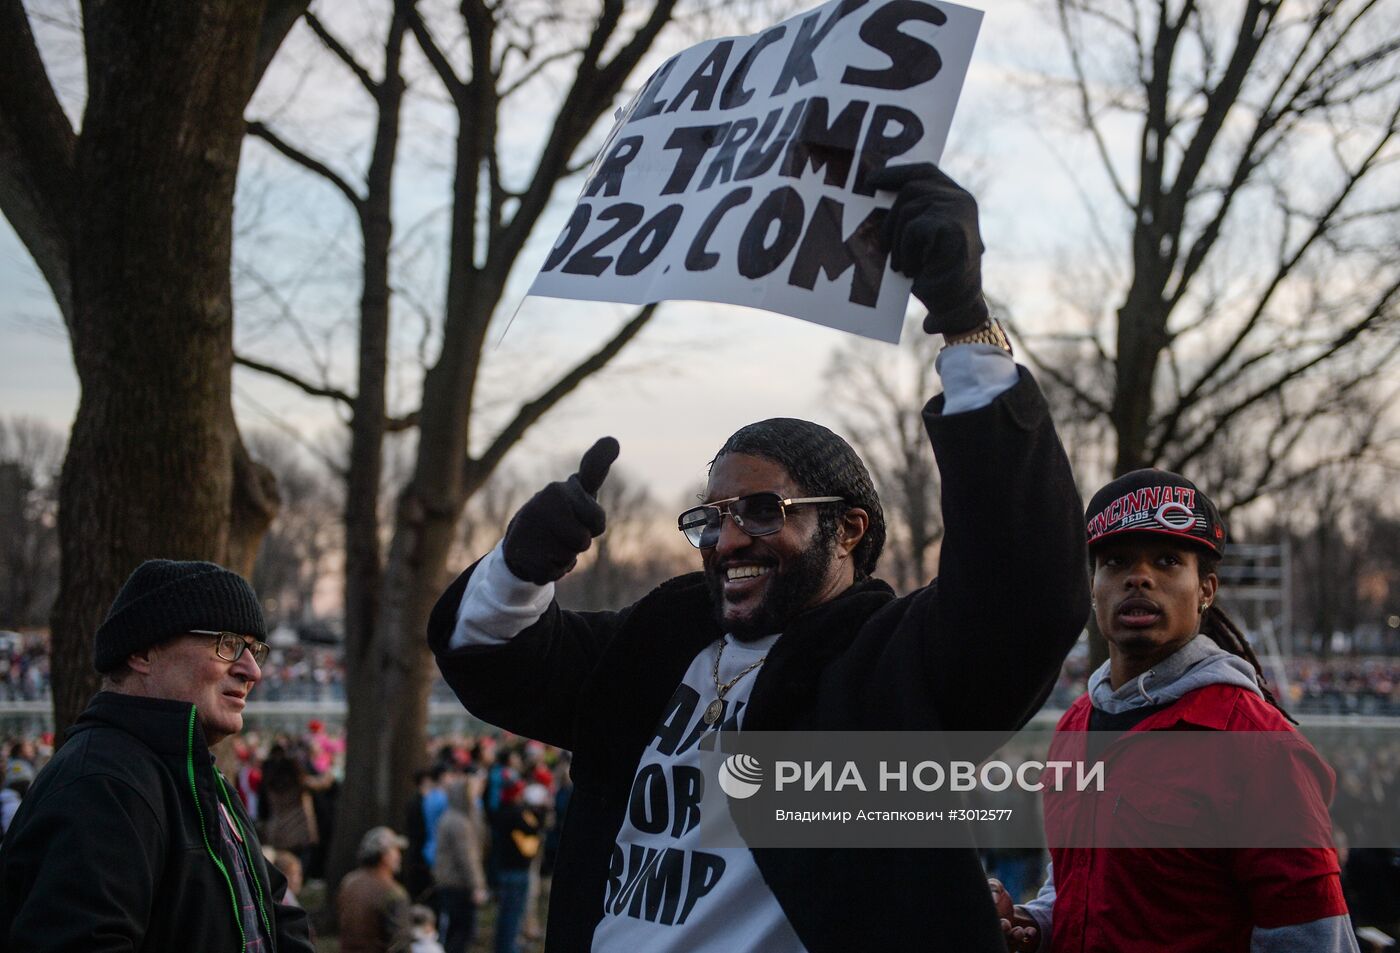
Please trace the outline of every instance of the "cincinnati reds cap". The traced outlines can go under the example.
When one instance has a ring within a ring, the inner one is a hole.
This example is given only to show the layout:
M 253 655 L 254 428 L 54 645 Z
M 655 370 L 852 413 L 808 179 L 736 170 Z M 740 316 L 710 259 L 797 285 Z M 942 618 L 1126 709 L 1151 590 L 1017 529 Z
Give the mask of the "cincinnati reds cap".
M 1134 471 L 1117 478 L 1095 493 L 1086 511 L 1088 542 L 1090 546 L 1120 534 L 1144 532 L 1176 537 L 1203 546 L 1218 555 L 1222 555 L 1226 537 L 1225 525 L 1215 505 L 1186 478 L 1168 471 L 1148 468 Z

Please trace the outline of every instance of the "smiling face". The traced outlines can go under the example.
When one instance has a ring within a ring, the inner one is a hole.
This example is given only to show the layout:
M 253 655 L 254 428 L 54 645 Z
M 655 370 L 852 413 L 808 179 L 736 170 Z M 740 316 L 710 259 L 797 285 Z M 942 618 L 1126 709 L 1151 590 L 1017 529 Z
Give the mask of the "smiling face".
M 1213 601 L 1219 581 L 1214 572 L 1201 577 L 1197 550 L 1193 546 L 1157 534 L 1131 533 L 1112 538 L 1094 547 L 1093 591 L 1097 623 L 1109 646 L 1112 685 L 1115 689 L 1177 651 L 1199 633 L 1201 606 Z
M 817 505 L 801 505 L 788 508 L 782 529 L 770 535 L 750 537 L 725 516 L 716 545 L 702 550 L 704 570 L 719 624 L 737 639 L 748 641 L 781 631 L 792 617 L 806 609 L 831 599 L 850 586 L 855 576 L 850 554 L 863 533 L 867 518 L 864 509 L 850 509 L 838 520 L 834 532 L 821 530 Z M 718 458 L 711 470 L 706 502 L 772 491 L 785 499 L 812 495 L 794 482 L 784 466 L 765 458 L 743 453 L 728 453 Z
M 194 705 L 208 744 L 212 745 L 241 731 L 247 696 L 262 674 L 250 651 L 243 651 L 236 662 L 229 662 L 217 656 L 215 637 L 209 636 L 183 635 L 129 657 L 128 664 L 137 677 L 133 689 L 145 696 L 188 702 Z

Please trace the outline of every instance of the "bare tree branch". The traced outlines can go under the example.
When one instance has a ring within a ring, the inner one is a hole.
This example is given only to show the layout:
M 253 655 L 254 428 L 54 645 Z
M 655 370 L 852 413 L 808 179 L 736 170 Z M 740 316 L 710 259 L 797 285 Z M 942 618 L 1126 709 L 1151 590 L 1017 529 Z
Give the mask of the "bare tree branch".
M 651 304 L 643 307 L 603 346 L 560 378 L 540 396 L 521 406 L 515 417 L 500 431 L 480 457 L 467 461 L 468 485 L 473 485 L 489 474 L 535 422 L 586 379 L 607 365 L 626 344 L 639 333 L 652 318 L 658 305 Z
M 326 180 L 344 195 L 359 215 L 364 212 L 364 200 L 347 180 L 324 163 L 289 144 L 260 121 L 248 121 L 247 126 L 248 134 L 263 140 L 288 159 Z
M 416 428 L 419 424 L 421 412 L 415 411 L 400 417 L 390 417 L 385 419 L 385 431 L 389 433 L 397 433 Z
M 233 357 L 235 364 L 279 379 L 296 387 L 311 396 L 332 399 L 348 407 L 354 407 L 354 398 L 342 390 L 324 385 L 318 386 L 307 381 L 287 370 L 237 354 Z
M 1097 413 L 1106 415 L 1110 412 L 1108 405 L 1083 389 L 1070 375 L 1060 370 L 1055 363 L 1044 359 L 1035 351 L 1026 336 L 1020 336 L 1018 340 L 1027 359 L 1040 373 L 1048 377 L 1072 395 L 1073 399 Z
M 311 0 L 268 0 L 264 15 L 258 43 L 254 72 L 253 88 L 256 89 L 272 60 L 275 53 L 297 20 L 306 10 Z
M 73 313 L 71 262 L 72 205 L 74 161 L 77 138 L 57 98 L 34 39 L 21 0 L 0 0 L 0 209 L 34 259 L 52 290 L 66 324 L 71 327 Z
M 618 24 L 623 5 L 615 0 L 606 0 L 577 68 L 577 77 L 565 97 L 533 175 L 516 211 L 505 228 L 500 241 L 492 246 L 488 266 L 500 267 L 503 262 L 514 261 L 547 204 L 555 183 L 567 168 L 572 154 L 603 110 L 612 102 L 623 83 L 670 19 L 676 0 L 658 0 L 646 21 L 608 63 L 601 63 L 601 56 Z
M 1280 391 L 1290 382 L 1339 353 L 1384 316 L 1393 301 L 1400 293 L 1400 279 L 1388 287 L 1377 302 L 1359 322 L 1346 328 L 1325 348 L 1309 360 L 1288 368 L 1262 385 L 1247 393 L 1225 409 L 1212 411 L 1212 422 L 1201 437 L 1181 452 L 1178 462 L 1184 465 L 1206 450 L 1241 412 L 1262 400 Z
M 1202 397 L 1211 381 L 1225 370 L 1246 340 L 1259 325 L 1275 295 L 1315 243 L 1327 235 L 1336 215 L 1383 153 L 1400 121 L 1400 102 L 1398 100 L 1387 129 L 1381 134 L 1357 169 L 1349 175 L 1346 181 L 1333 197 L 1327 208 L 1316 218 L 1306 238 L 1279 263 L 1266 287 L 1260 293 L 1248 318 L 1226 344 L 1218 350 L 1214 358 L 1177 403 L 1162 425 L 1154 454 L 1159 454 L 1168 442 L 1175 439 L 1180 420 Z
M 1062 33 L 1066 41 L 1079 93 L 1080 119 L 1092 137 L 1103 167 L 1115 192 L 1126 209 L 1133 210 L 1134 204 L 1118 174 L 1109 152 L 1106 141 L 1100 128 L 1089 97 L 1089 82 L 1084 69 L 1081 54 L 1068 20 L 1068 10 L 1070 6 L 1065 0 L 1061 0 L 1059 7 Z
M 1241 148 L 1229 183 L 1219 190 L 1220 202 L 1213 216 L 1201 230 L 1186 255 L 1177 280 L 1177 289 L 1169 296 L 1173 307 L 1181 300 L 1194 277 L 1218 239 L 1235 201 L 1254 172 L 1283 142 L 1292 125 L 1288 120 L 1300 118 L 1308 109 L 1299 103 L 1313 78 L 1365 11 L 1364 7 L 1315 58 L 1311 67 L 1295 82 L 1295 75 L 1306 60 L 1302 55 L 1296 57 L 1279 78 L 1260 110 L 1247 143 Z M 1307 51 L 1327 20 L 1323 15 L 1313 20 L 1309 33 L 1297 46 Z M 1291 85 L 1294 91 L 1280 101 Z M 1265 142 L 1272 134 L 1272 142 Z
M 1104 421 L 1116 442 L 1116 472 L 1169 460 L 1217 470 L 1222 495 L 1271 486 L 1314 452 L 1312 415 L 1333 413 L 1315 381 L 1325 372 L 1339 391 L 1348 391 L 1372 352 L 1389 355 L 1388 340 L 1373 334 L 1383 319 L 1368 308 L 1394 313 L 1395 268 L 1385 246 L 1400 207 L 1383 188 L 1400 126 L 1400 46 L 1381 0 L 1301 0 L 1288 6 L 1267 0 L 1239 0 L 1220 21 L 1220 7 L 1191 0 L 1048 0 L 1068 47 L 1065 107 L 1107 169 L 1113 194 L 1126 193 L 1105 146 L 1110 116 L 1142 123 L 1127 282 L 1102 341 L 1113 347 L 1091 376 L 1066 368 L 1046 377 L 1079 408 L 1102 381 L 1113 391 Z M 1270 420 L 1256 438 L 1245 433 L 1247 421 Z M 1124 82 L 1136 64 L 1137 82 Z
M 503 100 L 511 96 L 551 65 L 557 62 L 569 59 L 580 54 L 580 49 L 568 49 L 559 51 L 540 57 L 519 76 L 499 91 L 499 99 Z
M 380 85 L 369 72 L 339 40 L 329 31 L 315 14 L 308 12 L 305 17 L 307 24 L 321 41 L 358 79 L 371 96 L 378 96 Z
M 452 99 L 459 109 L 463 108 L 468 84 L 462 81 L 432 35 L 427 25 L 415 7 L 409 14 L 409 27 L 422 51 Z
M 1247 0 L 1239 25 L 1234 49 L 1224 75 L 1215 87 L 1207 92 L 1205 110 L 1183 155 L 1172 186 L 1165 198 L 1164 220 L 1159 224 L 1169 234 L 1175 233 L 1184 219 L 1189 195 L 1193 189 L 1231 109 L 1238 100 L 1242 89 L 1279 5 L 1261 0 Z

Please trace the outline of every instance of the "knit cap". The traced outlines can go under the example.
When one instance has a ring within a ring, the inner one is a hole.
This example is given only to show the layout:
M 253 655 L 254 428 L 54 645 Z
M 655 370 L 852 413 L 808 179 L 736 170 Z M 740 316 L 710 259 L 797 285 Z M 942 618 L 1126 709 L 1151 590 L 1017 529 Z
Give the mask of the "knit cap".
M 119 667 L 129 655 L 196 629 L 231 632 L 266 639 L 266 625 L 259 601 L 250 584 L 237 574 L 211 562 L 160 560 L 142 562 L 126 581 L 95 636 L 94 667 L 103 674 Z

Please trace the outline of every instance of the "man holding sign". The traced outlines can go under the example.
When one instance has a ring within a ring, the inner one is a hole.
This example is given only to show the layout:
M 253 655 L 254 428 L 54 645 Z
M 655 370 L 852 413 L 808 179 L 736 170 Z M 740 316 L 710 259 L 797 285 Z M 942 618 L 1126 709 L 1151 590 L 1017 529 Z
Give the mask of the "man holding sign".
M 553 588 L 605 526 L 596 494 L 619 450 L 611 437 L 596 442 L 569 481 L 551 484 L 520 508 L 500 545 L 452 583 L 432 613 L 428 638 L 448 682 L 472 713 L 504 728 L 573 750 L 574 791 L 557 864 L 548 926 L 550 951 L 853 951 L 921 946 L 964 953 L 1005 949 L 974 850 L 825 850 L 716 848 L 700 840 L 699 805 L 708 777 L 699 769 L 699 739 L 718 730 L 1006 730 L 1020 726 L 1040 707 L 1088 613 L 1084 536 L 1074 482 L 1041 393 L 986 310 L 980 279 L 981 246 L 974 200 L 930 164 L 883 169 L 873 186 L 898 193 L 883 232 L 894 268 L 913 278 L 913 291 L 929 309 L 924 330 L 946 337 L 938 365 L 946 390 L 926 405 L 922 417 L 941 467 L 945 532 L 940 579 L 902 598 L 873 576 L 885 535 L 883 511 L 866 468 L 846 441 L 808 421 L 770 418 L 731 436 L 712 461 L 705 503 L 682 513 L 678 525 L 701 555 L 704 570 L 671 580 L 635 604 L 613 612 L 566 612 L 553 601 Z

